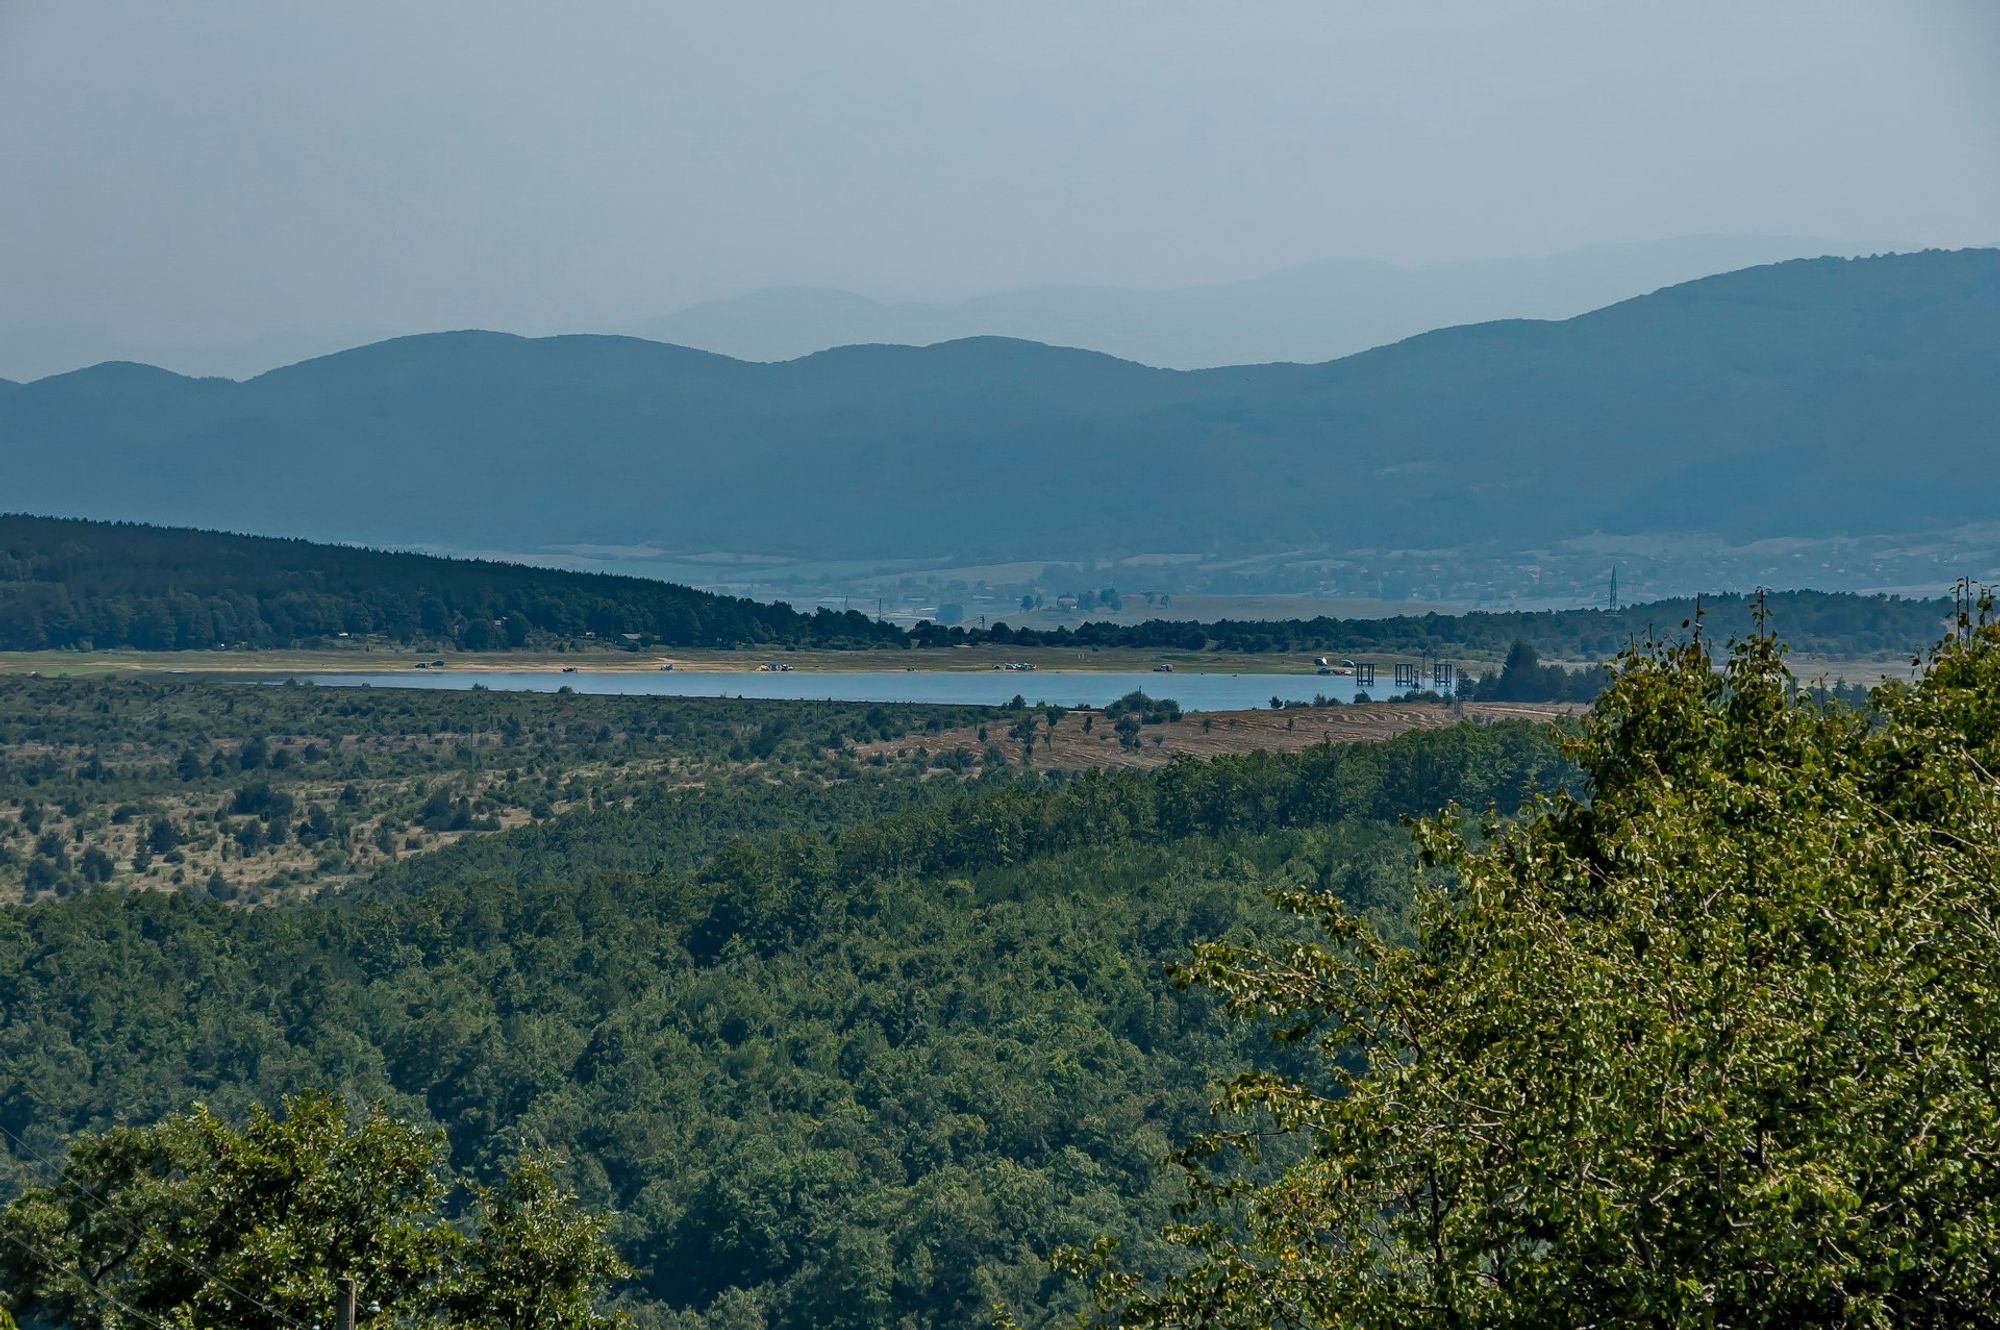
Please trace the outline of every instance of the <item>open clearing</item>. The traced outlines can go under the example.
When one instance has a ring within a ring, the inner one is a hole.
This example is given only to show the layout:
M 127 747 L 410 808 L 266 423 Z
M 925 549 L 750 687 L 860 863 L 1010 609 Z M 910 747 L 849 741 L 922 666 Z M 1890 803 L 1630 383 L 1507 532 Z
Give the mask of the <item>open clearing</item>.
M 1021 713 L 1036 718 L 1034 748 L 1028 764 L 1041 769 L 1070 770 L 1158 767 L 1178 756 L 1209 757 L 1253 751 L 1299 751 L 1320 743 L 1376 742 L 1410 730 L 1443 728 L 1465 719 L 1483 723 L 1512 718 L 1549 722 L 1583 713 L 1581 704 L 1477 703 L 1457 704 L 1380 702 L 1323 707 L 1189 713 L 1179 720 L 1142 726 L 1136 747 L 1127 746 L 1102 714 L 1083 710 L 1064 713 L 1050 732 L 1043 712 Z M 935 757 L 956 753 L 980 760 L 991 746 L 1011 764 L 1022 764 L 1024 744 L 1008 723 L 997 719 L 983 727 L 968 727 L 858 746 L 856 756 Z

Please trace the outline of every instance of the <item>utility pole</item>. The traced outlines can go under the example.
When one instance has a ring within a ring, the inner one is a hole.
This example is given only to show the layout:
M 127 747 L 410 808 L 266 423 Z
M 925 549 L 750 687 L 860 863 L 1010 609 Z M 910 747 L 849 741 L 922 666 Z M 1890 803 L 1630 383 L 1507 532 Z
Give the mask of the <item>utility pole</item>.
M 355 1330 L 356 1322 L 356 1283 L 352 1276 L 343 1275 L 338 1278 L 339 1301 L 338 1320 L 338 1330 Z

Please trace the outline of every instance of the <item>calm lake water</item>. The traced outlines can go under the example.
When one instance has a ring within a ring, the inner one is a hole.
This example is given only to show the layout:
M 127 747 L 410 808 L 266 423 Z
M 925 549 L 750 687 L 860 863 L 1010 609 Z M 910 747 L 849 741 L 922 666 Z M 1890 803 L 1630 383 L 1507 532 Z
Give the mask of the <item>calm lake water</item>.
M 1352 677 L 1318 675 L 1053 671 L 990 671 L 596 672 L 492 672 L 412 671 L 295 675 L 318 685 L 451 689 L 465 690 L 479 684 L 493 690 L 552 692 L 566 686 L 579 693 L 660 696 L 1002 705 L 1018 694 L 1032 704 L 1100 707 L 1138 688 L 1155 698 L 1172 698 L 1188 711 L 1253 709 L 1268 706 L 1273 695 L 1287 701 L 1308 701 L 1319 695 L 1350 702 L 1355 691 Z M 1379 700 L 1391 694 L 1380 682 L 1371 695 Z

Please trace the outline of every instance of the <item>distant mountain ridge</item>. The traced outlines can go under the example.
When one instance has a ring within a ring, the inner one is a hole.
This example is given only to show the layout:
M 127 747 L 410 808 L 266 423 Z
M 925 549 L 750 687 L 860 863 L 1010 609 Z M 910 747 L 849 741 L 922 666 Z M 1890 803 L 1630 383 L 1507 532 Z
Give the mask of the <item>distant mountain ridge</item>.
M 1251 279 L 1159 290 L 1050 285 L 950 302 L 896 303 L 820 288 L 780 288 L 698 305 L 624 329 L 635 335 L 757 361 L 789 360 L 835 346 L 872 343 L 924 345 L 988 334 L 1098 350 L 1150 366 L 1187 369 L 1271 362 L 1313 363 L 1334 359 L 1445 327 L 1514 318 L 1563 319 L 1696 278 L 1797 258 L 1855 255 L 1867 249 L 1803 237 L 1701 236 L 1646 243 L 1602 246 L 1539 257 L 1403 266 L 1378 261 L 1335 259 L 1293 266 Z
M 1564 318 L 1701 276 L 1802 257 L 1848 256 L 1909 246 L 1863 245 L 1803 237 L 1716 235 L 1599 246 L 1543 256 L 1403 266 L 1373 260 L 1333 259 L 1296 265 L 1244 280 L 1159 289 L 1049 285 L 989 293 L 953 302 L 897 303 L 819 287 L 773 288 L 700 304 L 609 331 L 760 361 L 790 360 L 837 346 L 877 343 L 921 345 L 988 334 L 1098 350 L 1157 367 L 1196 368 L 1275 361 L 1321 362 L 1446 326 L 1511 318 Z M 294 363 L 399 335 L 386 329 L 287 329 L 233 342 L 210 340 L 174 344 L 63 327 L 0 325 L 0 379 L 29 381 L 110 361 L 142 361 L 193 377 L 245 379 Z
M 1448 329 L 1330 363 L 1175 372 L 1027 342 L 981 338 L 928 347 L 851 346 L 772 366 L 628 338 L 443 334 L 380 342 L 236 383 L 113 364 L 0 390 L 0 508 L 373 542 L 509 549 L 580 542 L 874 559 L 945 553 L 990 556 L 1511 542 L 1524 549 L 1603 531 L 1719 532 L 1741 537 L 1904 531 L 1992 519 L 1993 422 L 2000 419 L 2000 251 L 1976 250 L 1853 260 L 1801 260 L 1697 281 L 1559 323 L 1512 321 Z
M 140 339 L 111 337 L 72 328 L 0 325 L 0 379 L 33 380 L 104 362 L 125 360 L 157 363 L 188 376 L 219 376 L 239 379 L 390 335 L 380 328 L 276 332 L 235 342 L 202 342 L 174 345 Z

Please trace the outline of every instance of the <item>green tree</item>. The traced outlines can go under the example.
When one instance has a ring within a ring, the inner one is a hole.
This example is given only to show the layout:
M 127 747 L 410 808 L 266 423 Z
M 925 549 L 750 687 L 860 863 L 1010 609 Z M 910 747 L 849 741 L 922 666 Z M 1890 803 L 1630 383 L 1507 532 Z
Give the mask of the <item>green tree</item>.
M 439 1135 L 394 1121 L 377 1106 L 357 1115 L 335 1096 L 314 1092 L 284 1100 L 282 1114 L 256 1108 L 239 1131 L 201 1105 L 156 1125 L 75 1136 L 59 1179 L 23 1191 L 0 1215 L 0 1303 L 35 1324 L 109 1330 L 139 1316 L 168 1324 L 247 1326 L 325 1323 L 336 1304 L 338 1277 L 349 1274 L 389 1321 L 419 1324 L 448 1313 L 456 1324 L 571 1328 L 606 1324 L 592 1309 L 603 1285 L 622 1270 L 604 1245 L 602 1221 L 577 1216 L 540 1161 L 520 1165 L 497 1192 L 477 1190 L 471 1237 L 449 1224 L 439 1208 L 450 1192 Z
M 147 836 L 146 845 L 151 852 L 157 854 L 169 853 L 178 847 L 182 838 L 179 830 L 170 819 L 161 816 L 155 818 L 150 825 Z
M 1605 681 L 1601 672 L 1594 669 L 1572 672 L 1559 665 L 1543 664 L 1535 648 L 1526 641 L 1516 640 L 1509 649 L 1500 672 L 1474 689 L 1475 695 L 1481 700 L 1546 702 L 1591 700 Z
M 630 1273 L 608 1244 L 606 1220 L 579 1212 L 574 1195 L 560 1186 L 550 1160 L 529 1157 L 515 1166 L 499 1188 L 474 1187 L 474 1238 L 462 1249 L 455 1272 L 446 1280 L 442 1302 L 450 1326 L 482 1330 L 601 1330 L 619 1322 L 598 1309 L 599 1294 L 605 1285 Z
M 1171 1236 L 1195 1256 L 1184 1274 L 1150 1283 L 1099 1254 L 1078 1260 L 1124 1327 L 1965 1326 L 2000 1321 L 2000 986 L 1992 966 L 2000 871 L 2000 626 L 1941 647 L 1921 683 L 1877 692 L 1880 724 L 1792 697 L 1780 647 L 1761 634 L 1736 647 L 1719 673 L 1702 642 L 1627 654 L 1572 750 L 1593 784 L 1589 801 L 1559 796 L 1511 826 L 1489 819 L 1474 837 L 1453 814 L 1418 827 L 1433 881 L 1419 898 L 1415 945 L 1397 948 L 1317 889 L 1278 892 L 1322 937 L 1281 950 L 1205 945 L 1185 974 L 1244 1015 L 1277 1019 L 1280 1041 L 1317 1054 L 1311 1075 L 1242 1074 L 1220 1096 L 1224 1129 L 1195 1141 L 1184 1157 L 1196 1207 Z

